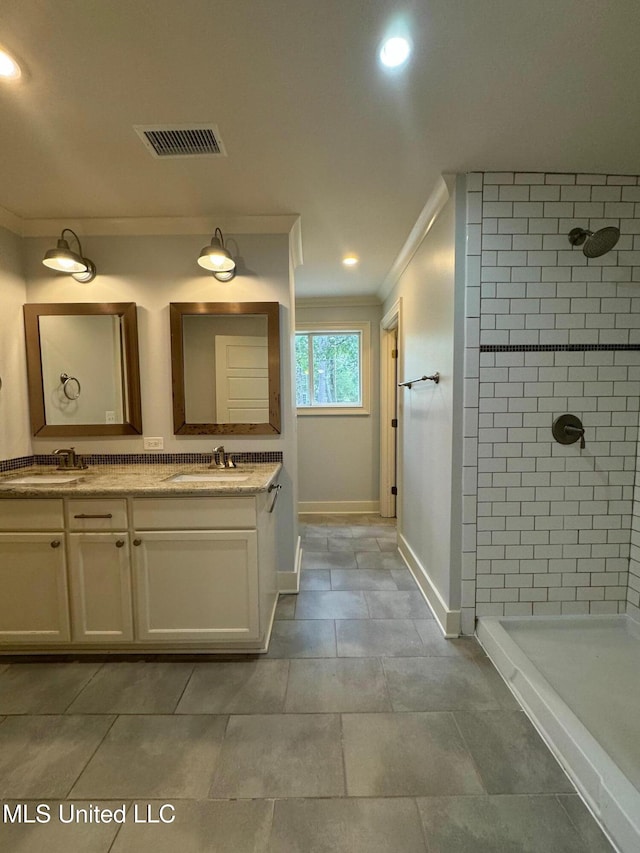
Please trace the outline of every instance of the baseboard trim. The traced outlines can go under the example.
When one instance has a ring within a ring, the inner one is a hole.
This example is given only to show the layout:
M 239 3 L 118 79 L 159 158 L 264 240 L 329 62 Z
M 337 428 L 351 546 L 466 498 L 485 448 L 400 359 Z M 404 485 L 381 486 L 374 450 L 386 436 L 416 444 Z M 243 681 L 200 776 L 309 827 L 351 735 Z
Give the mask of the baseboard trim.
M 318 502 L 298 501 L 298 513 L 313 514 L 379 514 L 380 508 L 380 501 L 324 501 Z
M 436 620 L 446 639 L 460 637 L 461 615 L 460 610 L 449 610 L 440 594 L 429 577 L 426 570 L 403 535 L 399 531 L 398 536 L 398 549 L 417 583 L 424 597 L 434 614 Z
M 300 574 L 302 558 L 301 536 L 297 537 L 296 549 L 294 565 L 294 571 L 289 572 L 281 571 L 277 572 L 278 593 L 299 593 Z

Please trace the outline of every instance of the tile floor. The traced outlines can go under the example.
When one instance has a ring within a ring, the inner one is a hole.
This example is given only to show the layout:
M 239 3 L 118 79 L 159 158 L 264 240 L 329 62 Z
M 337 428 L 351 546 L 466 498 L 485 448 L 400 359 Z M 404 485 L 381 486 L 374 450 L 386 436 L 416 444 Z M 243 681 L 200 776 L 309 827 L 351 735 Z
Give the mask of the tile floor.
M 333 516 L 303 520 L 303 573 L 301 594 L 280 599 L 269 655 L 241 660 L 188 663 L 160 661 L 0 664 L 0 796 L 12 809 L 17 802 L 50 803 L 53 820 L 48 824 L 0 824 L 0 849 L 5 853 L 274 853 L 599 853 L 612 849 L 474 639 L 444 640 L 397 551 L 394 525 L 376 516 Z M 67 824 L 57 821 L 57 807 L 71 804 L 130 809 L 125 824 Z M 176 807 L 174 824 L 133 823 L 133 806 L 156 817 L 163 802 Z

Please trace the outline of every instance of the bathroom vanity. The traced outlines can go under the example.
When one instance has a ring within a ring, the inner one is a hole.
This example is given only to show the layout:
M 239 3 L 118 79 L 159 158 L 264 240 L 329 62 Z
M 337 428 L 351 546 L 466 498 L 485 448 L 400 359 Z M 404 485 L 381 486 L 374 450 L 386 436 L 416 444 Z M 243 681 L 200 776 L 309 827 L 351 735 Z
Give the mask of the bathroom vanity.
M 274 507 L 278 496 L 280 463 L 262 463 L 220 472 L 200 466 L 174 465 L 93 466 L 86 471 L 59 472 L 40 467 L 0 476 L 0 650 L 14 653 L 73 652 L 261 652 L 267 649 L 277 598 Z

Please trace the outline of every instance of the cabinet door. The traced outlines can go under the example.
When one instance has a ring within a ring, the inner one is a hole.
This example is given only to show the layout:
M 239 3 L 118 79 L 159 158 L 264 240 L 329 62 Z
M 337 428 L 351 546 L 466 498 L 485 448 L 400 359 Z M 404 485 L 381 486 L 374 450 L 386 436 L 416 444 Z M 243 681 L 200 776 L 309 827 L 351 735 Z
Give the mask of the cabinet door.
M 72 633 L 74 641 L 88 642 L 95 641 L 115 642 L 133 639 L 129 540 L 127 533 L 78 533 L 69 535 L 69 579 L 71 590 Z
M 70 640 L 64 537 L 62 533 L 8 533 L 0 535 L 0 642 L 7 644 L 20 643 L 58 643 Z
M 137 626 L 136 635 L 138 640 L 177 641 L 240 641 L 257 639 L 259 634 L 257 536 L 255 531 L 237 531 L 149 531 L 134 534 L 134 561 Z

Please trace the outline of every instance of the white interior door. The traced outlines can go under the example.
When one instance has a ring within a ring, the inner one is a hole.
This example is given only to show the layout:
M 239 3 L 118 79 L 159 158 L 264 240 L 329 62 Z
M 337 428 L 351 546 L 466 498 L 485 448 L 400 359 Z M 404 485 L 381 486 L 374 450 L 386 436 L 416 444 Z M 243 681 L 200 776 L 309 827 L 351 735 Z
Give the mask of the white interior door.
M 216 409 L 217 423 L 269 423 L 268 368 L 268 349 L 266 337 L 252 336 L 225 336 L 217 335 L 215 341 Z

